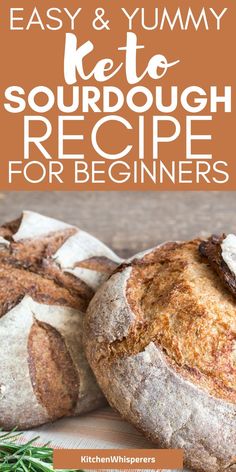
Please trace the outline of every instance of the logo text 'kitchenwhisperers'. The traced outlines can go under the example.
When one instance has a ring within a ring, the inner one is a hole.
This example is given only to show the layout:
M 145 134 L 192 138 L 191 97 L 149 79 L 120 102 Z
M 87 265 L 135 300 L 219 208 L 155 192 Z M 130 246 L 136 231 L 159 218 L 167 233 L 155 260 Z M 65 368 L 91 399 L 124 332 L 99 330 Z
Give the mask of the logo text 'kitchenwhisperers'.
M 121 8 L 119 21 L 126 25 L 119 38 L 115 27 L 116 44 L 112 55 L 109 47 L 109 34 L 113 34 L 114 21 L 110 17 L 109 9 L 100 7 L 91 11 L 90 26 L 94 31 L 94 36 L 81 41 L 81 28 L 87 30 L 83 18 L 83 7 L 75 9 L 54 7 L 46 9 L 33 8 L 30 13 L 23 8 L 9 8 L 9 28 L 12 34 L 56 32 L 63 30 L 63 51 L 56 51 L 63 70 L 64 84 L 33 84 L 30 89 L 22 84 L 9 84 L 4 93 L 4 106 L 6 113 L 18 116 L 24 139 L 18 156 L 11 156 L 8 169 L 9 184 L 14 184 L 21 175 L 30 184 L 49 183 L 64 183 L 63 175 L 69 161 L 73 163 L 72 182 L 82 186 L 87 183 L 102 184 L 109 182 L 118 186 L 130 182 L 138 186 L 148 181 L 160 185 L 167 181 L 171 184 L 182 183 L 206 183 L 225 184 L 229 179 L 228 164 L 224 157 L 216 159 L 211 148 L 214 138 L 214 120 L 219 115 L 232 113 L 232 87 L 227 84 L 191 83 L 186 86 L 185 81 L 175 82 L 175 71 L 183 66 L 185 59 L 166 48 L 161 36 L 162 32 L 182 34 L 192 31 L 196 34 L 208 34 L 213 30 L 219 34 L 224 27 L 224 22 L 229 12 L 227 8 L 186 8 L 169 11 L 167 7 L 145 8 Z M 149 54 L 149 41 L 155 41 L 156 54 Z M 150 39 L 145 43 L 140 37 L 140 31 L 150 34 Z M 106 33 L 101 47 L 95 40 Z M 50 144 L 52 136 L 57 143 L 53 148 Z M 89 142 L 90 148 L 83 147 L 85 142 Z M 175 146 L 181 139 L 181 148 Z

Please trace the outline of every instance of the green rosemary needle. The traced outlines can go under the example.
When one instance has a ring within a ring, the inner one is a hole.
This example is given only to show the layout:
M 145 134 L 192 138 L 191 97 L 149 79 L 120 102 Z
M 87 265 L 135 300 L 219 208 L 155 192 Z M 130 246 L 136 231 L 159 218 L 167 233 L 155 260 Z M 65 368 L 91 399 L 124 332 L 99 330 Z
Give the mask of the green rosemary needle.
M 47 444 L 41 447 L 34 446 L 35 442 L 40 438 L 37 437 L 23 445 L 17 444 L 16 440 L 22 435 L 22 433 L 18 433 L 14 430 L 10 433 L 0 434 L 0 472 L 53 472 L 53 449 L 51 448 Z M 84 472 L 78 470 L 74 471 L 68 470 L 62 472 Z

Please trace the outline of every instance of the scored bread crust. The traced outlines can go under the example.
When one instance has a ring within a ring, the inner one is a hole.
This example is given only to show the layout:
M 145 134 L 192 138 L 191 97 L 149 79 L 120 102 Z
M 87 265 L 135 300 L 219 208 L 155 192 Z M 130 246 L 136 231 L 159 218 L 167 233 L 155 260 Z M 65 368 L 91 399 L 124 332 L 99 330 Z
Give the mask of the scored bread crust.
M 15 427 L 25 429 L 36 426 L 67 416 L 74 416 L 91 410 L 104 404 L 104 397 L 89 366 L 84 352 L 82 340 L 84 315 L 89 302 L 97 288 L 116 266 L 120 260 L 109 248 L 88 234 L 71 225 L 31 212 L 24 212 L 19 219 L 0 227 L 0 354 L 1 358 L 0 381 L 0 427 L 9 430 Z
M 236 294 L 236 277 L 234 273 L 232 273 L 222 256 L 222 248 L 221 246 L 225 238 L 225 235 L 219 236 L 214 235 L 210 237 L 207 241 L 202 241 L 199 247 L 200 254 L 204 257 L 208 257 L 207 258 L 210 264 L 217 273 L 220 278 L 225 285 L 232 293 L 235 298 Z
M 86 317 L 84 335 L 87 357 L 99 383 L 110 404 L 153 441 L 162 447 L 185 449 L 185 466 L 200 472 L 219 472 L 225 470 L 232 472 L 236 470 L 236 307 L 235 298 L 227 291 L 217 275 L 198 251 L 200 240 L 183 243 L 168 243 L 136 256 L 120 266 L 98 291 L 89 306 Z

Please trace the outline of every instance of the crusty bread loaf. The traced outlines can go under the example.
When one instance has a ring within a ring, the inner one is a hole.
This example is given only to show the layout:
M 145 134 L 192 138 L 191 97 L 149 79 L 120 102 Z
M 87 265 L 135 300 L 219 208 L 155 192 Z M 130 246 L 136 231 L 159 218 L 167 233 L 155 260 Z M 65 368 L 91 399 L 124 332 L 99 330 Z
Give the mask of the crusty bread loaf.
M 88 303 L 99 285 L 117 265 L 119 258 L 103 244 L 88 234 L 62 222 L 30 212 L 24 212 L 20 219 L 0 227 L 0 354 L 1 358 L 0 381 L 0 426 L 6 430 L 16 427 L 24 429 L 51 421 L 64 416 L 77 415 L 97 407 L 103 403 L 104 399 L 85 357 L 82 346 L 83 319 Z
M 185 466 L 200 472 L 236 471 L 236 300 L 225 287 L 217 274 L 199 252 L 199 239 L 186 243 L 168 243 L 137 256 L 121 265 L 98 291 L 90 304 L 86 317 L 85 328 L 85 340 L 87 356 L 98 381 L 110 404 L 158 445 L 169 448 L 176 447 L 185 448 Z

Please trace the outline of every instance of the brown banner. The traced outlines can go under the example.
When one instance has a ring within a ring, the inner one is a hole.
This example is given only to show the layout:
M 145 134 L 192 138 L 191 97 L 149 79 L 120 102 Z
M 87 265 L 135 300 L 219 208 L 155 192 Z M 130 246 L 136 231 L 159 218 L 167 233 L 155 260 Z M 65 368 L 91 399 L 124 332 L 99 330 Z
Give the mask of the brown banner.
M 0 111 L 1 135 L 0 190 L 236 190 L 235 142 L 235 92 L 236 72 L 234 56 L 236 14 L 236 3 L 231 0 L 204 0 L 180 2 L 176 0 L 145 1 L 129 0 L 128 5 L 120 0 L 105 1 L 69 0 L 63 5 L 56 0 L 34 1 L 11 0 L 0 4 L 1 78 L 1 98 Z
M 153 470 L 160 469 L 183 469 L 183 450 L 165 449 L 160 450 L 156 449 L 144 450 L 135 449 L 131 450 L 124 449 L 120 450 L 115 449 L 103 450 L 89 449 L 73 450 L 56 449 L 54 452 L 54 465 L 55 469 L 79 469 L 77 468 L 100 470 L 100 469 L 127 470 L 142 469 L 144 470 L 149 469 Z

